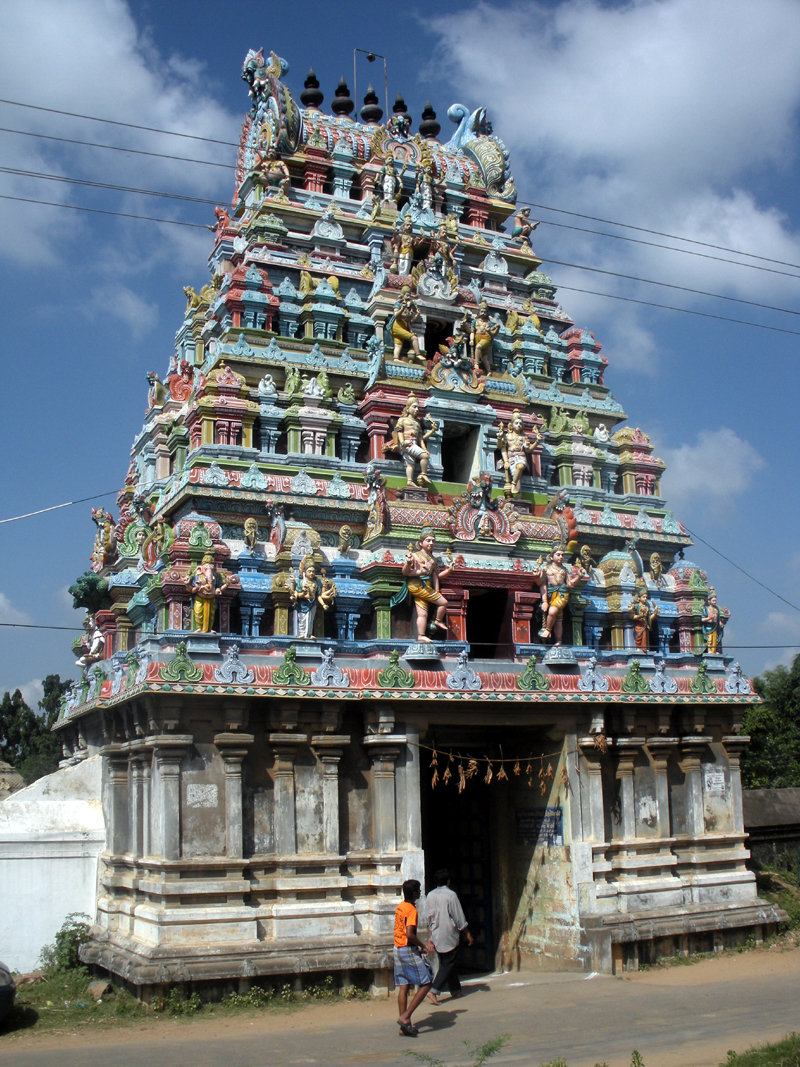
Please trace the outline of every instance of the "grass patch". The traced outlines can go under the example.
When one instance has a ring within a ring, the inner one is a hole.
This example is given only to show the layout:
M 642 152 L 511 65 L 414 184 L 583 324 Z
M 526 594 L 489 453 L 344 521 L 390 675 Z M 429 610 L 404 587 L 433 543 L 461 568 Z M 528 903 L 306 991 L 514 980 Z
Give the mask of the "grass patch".
M 728 1052 L 726 1062 L 719 1067 L 800 1067 L 800 1035 L 792 1033 L 781 1041 L 752 1048 L 744 1053 L 739 1054 L 733 1051 Z
M 84 967 L 78 967 L 68 971 L 51 973 L 44 982 L 19 987 L 14 1010 L 0 1025 L 0 1036 L 32 1029 L 38 1032 L 111 1028 L 138 1024 L 147 1019 L 155 1025 L 165 1020 L 189 1020 L 195 1017 L 209 1018 L 295 1011 L 314 1003 L 350 1000 L 372 1000 L 368 993 L 355 987 L 338 990 L 332 975 L 300 992 L 293 991 L 290 986 L 253 986 L 246 994 L 233 993 L 218 1003 L 204 1004 L 196 991 L 188 995 L 176 987 L 149 1006 L 144 1005 L 124 989 L 114 987 L 97 1002 L 88 995 L 88 987 L 94 979 Z

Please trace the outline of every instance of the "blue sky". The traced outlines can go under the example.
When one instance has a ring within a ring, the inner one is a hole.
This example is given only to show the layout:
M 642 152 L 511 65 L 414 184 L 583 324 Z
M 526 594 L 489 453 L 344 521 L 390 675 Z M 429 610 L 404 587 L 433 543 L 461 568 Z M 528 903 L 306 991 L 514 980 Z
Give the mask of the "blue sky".
M 263 46 L 289 60 L 288 86 L 298 95 L 313 64 L 328 104 L 341 74 L 352 84 L 354 46 L 387 55 L 390 102 L 400 90 L 415 118 L 429 97 L 446 132 L 449 104 L 487 105 L 496 132 L 507 142 L 521 199 L 702 240 L 791 263 L 800 263 L 797 108 L 800 101 L 800 4 L 794 0 L 726 0 L 607 3 L 578 0 L 540 4 L 441 2 L 423 4 L 276 2 L 248 7 L 216 2 L 126 3 L 122 0 L 5 0 L 0 48 L 0 98 L 229 141 L 235 140 L 248 101 L 239 70 L 247 48 Z M 4 415 L 0 423 L 0 518 L 119 487 L 145 410 L 147 370 L 165 371 L 184 306 L 182 285 L 202 285 L 210 233 L 0 199 L 0 254 Z M 634 424 L 649 432 L 668 468 L 663 491 L 687 526 L 796 605 L 800 600 L 797 479 L 798 337 L 561 290 L 563 307 L 602 343 L 610 364 L 606 379 Z M 545 225 L 548 220 L 631 234 L 542 210 L 534 246 L 556 283 L 700 310 L 800 331 L 800 317 L 547 264 L 552 258 L 800 311 L 800 279 Z M 94 531 L 87 504 L 0 526 L 0 621 L 80 625 L 65 589 L 87 567 Z M 7 167 L 229 201 L 233 170 L 71 145 L 0 132 L 0 160 Z M 750 675 L 791 657 L 790 650 L 742 646 L 800 644 L 800 615 L 698 544 L 689 555 L 706 570 L 732 615 L 726 642 Z M 0 126 L 233 165 L 235 149 L 0 105 Z M 0 692 L 18 686 L 34 701 L 46 673 L 74 674 L 67 632 L 0 629 Z M 1 173 L 0 193 L 206 223 L 212 208 Z M 371 78 L 381 91 L 382 69 L 359 58 L 359 97 Z M 760 263 L 800 277 L 800 269 Z

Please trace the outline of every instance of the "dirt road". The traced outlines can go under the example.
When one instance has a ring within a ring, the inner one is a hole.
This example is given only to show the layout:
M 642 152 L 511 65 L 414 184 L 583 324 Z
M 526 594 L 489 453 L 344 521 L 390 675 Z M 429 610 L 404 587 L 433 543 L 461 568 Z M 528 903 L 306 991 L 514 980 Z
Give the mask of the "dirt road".
M 106 1067 L 268 1067 L 317 1064 L 327 1067 L 376 1064 L 392 1067 L 409 1064 L 408 1050 L 423 1052 L 452 1065 L 468 1063 L 464 1042 L 475 1044 L 508 1032 L 512 1041 L 491 1064 L 538 1065 L 562 1056 L 571 1067 L 590 1067 L 603 1060 L 611 1067 L 628 1067 L 632 1049 L 639 1050 L 647 1067 L 717 1067 L 731 1048 L 742 1052 L 752 1044 L 777 1039 L 800 1027 L 800 949 L 723 956 L 687 966 L 645 972 L 624 979 L 579 975 L 509 974 L 467 984 L 462 999 L 420 1009 L 415 1017 L 421 1031 L 417 1039 L 399 1038 L 394 1001 L 319 1004 L 285 1016 L 273 1014 L 138 1025 L 125 1030 L 40 1036 L 33 1032 L 10 1035 L 0 1042 L 0 1063 L 9 1067 L 87 1067 L 98 1063 Z

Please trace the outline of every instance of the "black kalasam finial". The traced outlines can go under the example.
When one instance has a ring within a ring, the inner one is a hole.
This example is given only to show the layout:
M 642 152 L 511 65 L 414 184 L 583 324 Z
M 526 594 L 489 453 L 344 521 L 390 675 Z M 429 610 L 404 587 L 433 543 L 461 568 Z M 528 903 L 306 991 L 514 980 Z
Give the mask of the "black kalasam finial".
M 430 101 L 427 101 L 422 113 L 422 121 L 420 122 L 419 129 L 421 136 L 427 139 L 436 139 L 441 129 L 441 125 L 436 120 L 436 113 L 433 109 Z
M 383 111 L 378 102 L 378 97 L 371 83 L 364 97 L 364 105 L 361 109 L 360 113 L 362 120 L 366 123 L 378 123 L 382 117 Z
M 324 94 L 320 91 L 319 82 L 312 67 L 310 68 L 304 84 L 304 89 L 300 95 L 300 99 L 304 107 L 311 108 L 319 108 L 324 98 Z
M 349 89 L 343 76 L 337 87 L 331 104 L 331 108 L 334 114 L 338 116 L 343 115 L 349 115 L 354 109 L 355 105 L 349 93 Z

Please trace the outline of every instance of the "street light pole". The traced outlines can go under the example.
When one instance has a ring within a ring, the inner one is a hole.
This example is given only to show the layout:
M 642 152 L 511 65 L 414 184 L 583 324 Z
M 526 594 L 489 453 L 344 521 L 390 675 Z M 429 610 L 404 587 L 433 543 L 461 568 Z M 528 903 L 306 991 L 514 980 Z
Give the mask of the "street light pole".
M 353 60 L 354 68 L 354 90 L 353 95 L 356 102 L 356 108 L 358 108 L 357 79 L 356 64 L 356 53 L 361 51 L 366 57 L 368 62 L 373 63 L 377 57 L 383 59 L 384 70 L 385 92 L 385 113 L 387 122 L 389 117 L 388 96 L 388 83 L 387 64 L 386 57 L 378 53 L 358 48 L 354 48 Z

